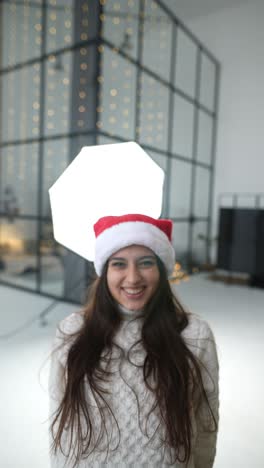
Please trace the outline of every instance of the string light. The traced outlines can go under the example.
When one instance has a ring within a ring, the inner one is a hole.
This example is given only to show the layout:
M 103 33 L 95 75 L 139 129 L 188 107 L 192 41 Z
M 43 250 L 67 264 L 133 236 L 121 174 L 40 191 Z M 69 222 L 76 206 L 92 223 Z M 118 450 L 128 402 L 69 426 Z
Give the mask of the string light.
M 170 283 L 175 284 L 179 284 L 183 281 L 188 281 L 190 278 L 188 274 L 183 270 L 181 264 L 177 262 L 174 267 L 173 273 L 172 274 L 170 278 Z
M 39 69 L 33 67 L 22 69 L 20 73 L 20 106 L 21 110 L 19 122 L 20 122 L 20 138 L 23 139 L 29 136 L 29 120 L 26 116 L 29 114 L 28 109 L 30 102 L 30 98 L 34 99 L 32 92 L 32 88 L 29 83 L 33 76 L 33 90 L 39 85 Z M 28 193 L 27 179 L 31 177 L 32 165 L 28 163 L 28 153 L 26 145 L 20 145 L 16 151 L 18 177 L 18 181 L 16 185 L 16 188 L 19 195 L 19 203 L 21 212 L 26 212 L 27 200 L 26 194 Z M 26 57 L 29 46 L 29 16 L 27 13 L 29 8 L 24 5 L 23 10 L 24 15 L 23 22 L 25 34 L 23 34 L 20 52 L 22 57 Z M 39 123 L 38 116 L 38 112 L 34 110 L 32 118 L 32 130 Z M 37 32 L 41 30 L 41 24 L 37 23 L 35 29 Z
M 12 65 L 39 56 L 43 33 L 46 33 L 46 51 L 49 56 L 46 61 L 29 66 L 3 76 L 3 102 L 7 109 L 7 117 L 3 123 L 4 135 L 11 141 L 18 138 L 39 137 L 40 113 L 40 85 L 42 66 L 46 67 L 45 80 L 45 121 L 44 136 L 66 132 L 67 126 L 71 125 L 71 130 L 86 129 L 90 121 L 92 96 L 90 90 L 91 78 L 97 80 L 97 90 L 96 127 L 109 136 L 118 136 L 125 139 L 134 138 L 135 133 L 140 142 L 155 145 L 156 149 L 167 149 L 169 90 L 154 78 L 140 70 L 141 89 L 136 93 L 137 66 L 123 57 L 127 55 L 137 59 L 138 43 L 138 26 L 137 22 L 138 0 L 113 1 L 99 0 L 101 5 L 107 5 L 107 12 L 112 14 L 101 14 L 100 19 L 103 24 L 104 37 L 110 40 L 114 46 L 111 51 L 107 45 L 99 44 L 97 49 L 99 53 L 99 69 L 96 77 L 91 77 L 89 48 L 82 42 L 79 49 L 58 55 L 58 51 L 69 45 L 73 39 L 73 29 L 75 22 L 72 6 L 64 6 L 62 1 L 48 0 L 46 30 L 43 31 L 41 8 L 41 0 L 35 0 L 35 8 L 29 8 L 30 1 L 19 5 L 14 2 L 7 3 L 7 9 L 13 16 L 4 54 L 5 65 Z M 171 36 L 171 28 L 168 17 L 154 0 L 145 0 L 146 14 L 141 16 L 144 21 L 143 54 L 143 64 L 169 81 L 169 68 Z M 34 157 L 30 160 L 33 146 L 17 145 L 16 149 L 10 145 L 5 151 L 6 165 L 3 170 L 4 176 L 11 181 L 18 175 L 21 204 L 25 204 L 26 187 L 22 189 L 22 184 L 38 170 L 38 144 L 34 150 Z M 58 142 L 51 145 L 45 144 L 47 163 L 44 168 L 45 190 L 54 180 L 54 172 L 59 166 L 61 155 L 56 159 Z M 78 36 L 81 41 L 86 41 L 90 36 L 89 1 L 82 1 Z M 75 100 L 73 113 L 78 116 L 70 124 L 72 84 L 72 60 L 78 64 L 74 72 L 78 75 L 74 92 Z M 63 147 L 66 155 L 62 157 L 62 166 L 66 167 L 69 142 L 65 142 Z M 135 128 L 135 111 L 139 113 L 139 122 Z M 175 267 L 175 274 L 178 282 L 180 269 Z M 149 48 L 150 40 L 154 46 Z M 19 98 L 19 116 L 17 103 Z M 21 22 L 22 8 L 24 14 Z M 19 88 L 16 86 L 19 77 Z

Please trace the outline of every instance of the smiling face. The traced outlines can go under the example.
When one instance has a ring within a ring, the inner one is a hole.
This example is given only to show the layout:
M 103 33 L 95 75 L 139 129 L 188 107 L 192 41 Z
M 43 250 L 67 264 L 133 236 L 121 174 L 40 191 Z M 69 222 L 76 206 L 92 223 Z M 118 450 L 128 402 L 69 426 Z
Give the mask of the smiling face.
M 132 245 L 116 252 L 109 258 L 107 273 L 107 282 L 109 290 L 113 298 L 121 305 L 130 310 L 140 310 L 144 307 L 155 292 L 159 283 L 160 275 L 155 255 L 151 250 L 146 247 L 137 245 Z

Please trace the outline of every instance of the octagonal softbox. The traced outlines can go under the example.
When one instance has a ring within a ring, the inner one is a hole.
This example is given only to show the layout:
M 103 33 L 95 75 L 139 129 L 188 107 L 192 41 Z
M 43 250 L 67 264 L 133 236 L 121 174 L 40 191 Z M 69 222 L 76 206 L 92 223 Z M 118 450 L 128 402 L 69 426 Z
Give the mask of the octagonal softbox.
M 161 215 L 164 176 L 164 172 L 137 143 L 133 142 L 83 147 L 80 152 L 49 190 L 54 234 L 56 241 L 77 254 L 88 260 L 93 261 L 94 257 L 94 246 L 95 238 L 93 230 L 93 225 L 100 217 L 108 215 L 120 215 L 128 213 L 141 213 L 157 218 Z

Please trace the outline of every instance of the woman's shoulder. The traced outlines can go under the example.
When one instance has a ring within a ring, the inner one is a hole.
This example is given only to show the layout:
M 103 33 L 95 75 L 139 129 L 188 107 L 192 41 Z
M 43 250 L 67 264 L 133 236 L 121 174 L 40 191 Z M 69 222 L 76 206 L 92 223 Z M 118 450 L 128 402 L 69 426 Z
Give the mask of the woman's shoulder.
M 203 318 L 199 315 L 192 312 L 187 312 L 188 322 L 188 324 L 182 333 L 185 336 L 196 337 L 198 338 L 205 335 L 210 335 L 212 332 L 211 328 L 208 322 Z
M 213 332 L 208 322 L 199 316 L 193 313 L 188 315 L 189 321 L 188 325 L 183 332 L 185 342 L 189 349 L 202 365 L 201 366 L 201 374 L 202 372 L 204 386 L 208 394 L 214 395 L 217 400 L 218 388 L 219 370 L 218 351 Z
M 66 317 L 58 323 L 56 330 L 55 338 L 53 344 L 53 351 L 56 352 L 58 359 L 61 363 L 61 364 L 65 365 L 66 359 L 70 348 L 73 343 L 75 338 L 82 326 L 84 320 L 82 312 L 74 312 Z
M 82 326 L 84 322 L 84 318 L 82 310 L 72 313 L 64 318 L 64 319 L 60 321 L 57 327 L 57 334 L 67 335 L 71 335 L 77 333 Z
M 207 349 L 209 343 L 215 343 L 214 336 L 211 327 L 207 321 L 200 316 L 196 314 L 188 312 L 188 324 L 182 332 L 182 336 L 185 340 L 186 344 L 193 348 L 196 348 L 200 350 Z

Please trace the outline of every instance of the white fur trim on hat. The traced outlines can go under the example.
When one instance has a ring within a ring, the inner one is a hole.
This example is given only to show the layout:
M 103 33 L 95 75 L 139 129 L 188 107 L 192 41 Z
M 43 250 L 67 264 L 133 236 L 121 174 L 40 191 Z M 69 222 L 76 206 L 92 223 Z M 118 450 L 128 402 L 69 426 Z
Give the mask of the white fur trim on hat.
M 168 275 L 170 275 L 174 269 L 175 259 L 175 253 L 173 247 L 165 233 L 163 232 L 157 227 L 149 223 L 138 221 L 134 221 L 130 222 L 123 222 L 119 224 L 116 224 L 105 230 L 97 237 L 95 247 L 95 257 L 94 264 L 96 272 L 99 276 L 102 274 L 103 268 L 106 262 L 114 253 L 123 248 L 133 245 L 142 245 L 152 250 L 161 260 L 165 265 Z

